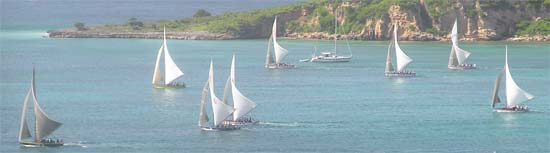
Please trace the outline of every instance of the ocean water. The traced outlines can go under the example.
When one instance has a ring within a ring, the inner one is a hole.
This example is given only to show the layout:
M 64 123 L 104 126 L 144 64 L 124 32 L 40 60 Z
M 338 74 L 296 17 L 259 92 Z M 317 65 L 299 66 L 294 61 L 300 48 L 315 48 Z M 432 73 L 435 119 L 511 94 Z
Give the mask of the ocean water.
M 182 89 L 153 89 L 150 85 L 157 51 L 162 40 L 132 39 L 51 39 L 42 37 L 45 30 L 54 27 L 65 27 L 87 18 L 85 22 L 100 24 L 122 22 L 134 14 L 127 12 L 136 8 L 150 10 L 166 7 L 167 13 L 158 12 L 146 13 L 149 20 L 189 16 L 193 9 L 210 7 L 228 10 L 244 10 L 285 4 L 291 1 L 269 2 L 248 0 L 230 3 L 226 1 L 169 1 L 152 5 L 150 1 L 138 1 L 136 5 L 128 1 L 99 1 L 74 3 L 67 1 L 2 1 L 2 29 L 0 37 L 0 152 L 245 152 L 541 152 L 550 152 L 550 43 L 482 42 L 462 42 L 461 47 L 472 52 L 469 62 L 479 64 L 479 69 L 467 71 L 451 71 L 446 68 L 450 45 L 446 42 L 400 42 L 401 47 L 414 61 L 408 67 L 418 73 L 418 78 L 388 79 L 383 76 L 388 41 L 349 41 L 354 59 L 348 63 L 302 63 L 297 60 L 311 56 L 313 47 L 332 49 L 332 41 L 298 40 L 280 40 L 280 44 L 291 51 L 285 61 L 297 65 L 296 69 L 268 70 L 263 67 L 267 40 L 238 40 L 216 41 L 168 40 L 172 57 L 186 74 L 182 79 L 189 87 Z M 208 74 L 208 63 L 214 61 L 216 95 L 221 98 L 232 54 L 236 55 L 236 82 L 241 92 L 259 105 L 251 114 L 262 122 L 258 126 L 245 127 L 239 131 L 203 132 L 197 126 L 201 91 Z M 65 140 L 66 146 L 54 148 L 40 147 L 21 147 L 17 141 L 22 103 L 29 88 L 33 64 L 36 68 L 37 96 L 42 108 L 52 118 L 65 124 L 52 135 Z M 490 106 L 491 93 L 497 73 L 504 65 L 504 45 L 509 47 L 509 62 L 513 77 L 520 87 L 537 97 L 527 104 L 534 111 L 527 113 L 493 113 Z M 112 8 L 127 9 L 119 15 L 106 16 L 114 11 L 110 7 L 101 13 L 93 10 L 123 2 L 128 7 L 118 6 Z M 346 46 L 343 41 L 338 47 L 346 54 Z M 52 18 L 37 17 L 37 15 L 56 16 Z M 83 8 L 64 7 L 76 5 Z M 36 12 L 28 12 L 33 7 Z

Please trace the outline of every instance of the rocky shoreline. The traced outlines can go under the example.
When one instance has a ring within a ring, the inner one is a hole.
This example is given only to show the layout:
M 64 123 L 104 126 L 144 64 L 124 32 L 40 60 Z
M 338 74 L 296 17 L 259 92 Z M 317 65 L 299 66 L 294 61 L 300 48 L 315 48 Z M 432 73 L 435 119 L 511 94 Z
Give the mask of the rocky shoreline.
M 162 39 L 162 32 L 147 32 L 125 31 L 79 31 L 72 29 L 64 29 L 60 30 L 51 30 L 47 31 L 49 38 L 110 38 L 133 39 Z M 204 32 L 166 32 L 167 39 L 188 40 L 219 40 L 242 39 L 249 39 L 247 38 L 241 38 L 233 36 L 229 34 Z M 334 40 L 334 35 L 322 32 L 315 32 L 313 33 L 295 33 L 287 34 L 282 37 L 289 39 Z M 399 39 L 403 41 L 449 41 L 450 39 L 446 37 L 435 36 L 431 34 L 418 32 L 416 33 L 411 33 L 408 35 L 402 35 Z M 511 41 L 526 42 L 530 41 L 535 42 L 550 42 L 550 36 L 515 36 L 508 38 L 502 40 L 507 41 Z M 369 38 L 359 34 L 351 34 L 347 35 L 337 35 L 338 39 L 357 40 L 386 40 L 384 39 Z M 468 38 L 463 38 L 462 41 L 501 41 L 499 40 L 492 40 Z
M 119 38 L 128 39 L 132 38 L 143 39 L 162 39 L 164 33 L 160 32 L 145 32 L 123 31 L 80 31 L 69 29 L 64 29 L 60 30 L 51 30 L 47 31 L 49 37 L 52 38 Z M 236 39 L 232 36 L 227 34 L 220 33 L 200 32 L 167 32 L 166 35 L 167 39 L 192 40 L 219 40 Z

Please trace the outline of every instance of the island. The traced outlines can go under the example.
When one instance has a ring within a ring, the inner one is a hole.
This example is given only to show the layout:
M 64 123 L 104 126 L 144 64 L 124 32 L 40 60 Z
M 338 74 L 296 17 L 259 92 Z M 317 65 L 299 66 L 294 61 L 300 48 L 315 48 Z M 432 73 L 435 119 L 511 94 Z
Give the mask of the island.
M 288 5 L 262 9 L 246 12 L 229 12 L 219 15 L 212 15 L 207 11 L 202 9 L 196 12 L 192 17 L 173 20 L 163 20 L 155 22 L 141 22 L 137 18 L 133 18 L 124 23 L 88 27 L 83 23 L 75 23 L 73 27 L 48 31 L 49 38 L 130 38 L 161 39 L 163 27 L 167 28 L 167 39 L 202 40 L 249 39 L 267 38 L 271 33 L 272 20 L 277 16 L 280 27 L 278 33 L 285 37 L 293 39 L 334 39 L 334 20 L 336 16 L 339 27 L 337 37 L 352 40 L 387 40 L 391 38 L 391 31 L 393 24 L 397 24 L 400 30 L 400 40 L 411 41 L 449 41 L 451 28 L 456 18 L 458 22 L 458 29 L 461 39 L 467 41 L 496 41 L 500 40 L 517 41 L 550 41 L 550 0 L 528 0 L 522 1 L 510 0 L 382 0 L 314 0 L 303 2 L 299 2 Z

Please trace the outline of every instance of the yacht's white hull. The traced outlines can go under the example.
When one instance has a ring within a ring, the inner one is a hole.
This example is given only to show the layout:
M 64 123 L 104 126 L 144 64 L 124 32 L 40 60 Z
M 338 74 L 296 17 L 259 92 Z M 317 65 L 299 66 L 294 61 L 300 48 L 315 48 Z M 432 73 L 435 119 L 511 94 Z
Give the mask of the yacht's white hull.
M 316 57 L 311 59 L 310 62 L 329 63 L 346 62 L 347 62 L 351 61 L 352 57 L 346 57 L 338 56 L 336 57 Z

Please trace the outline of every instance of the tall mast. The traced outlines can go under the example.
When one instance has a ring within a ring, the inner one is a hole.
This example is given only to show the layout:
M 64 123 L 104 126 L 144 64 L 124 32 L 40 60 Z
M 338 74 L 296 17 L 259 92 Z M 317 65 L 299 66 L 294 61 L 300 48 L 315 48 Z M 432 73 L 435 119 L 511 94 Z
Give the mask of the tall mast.
M 335 4 L 334 12 L 335 16 L 335 20 L 334 25 L 335 25 L 334 34 L 334 51 L 336 54 L 337 46 L 337 18 L 338 16 L 336 8 L 337 9 L 336 5 Z

